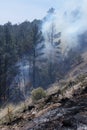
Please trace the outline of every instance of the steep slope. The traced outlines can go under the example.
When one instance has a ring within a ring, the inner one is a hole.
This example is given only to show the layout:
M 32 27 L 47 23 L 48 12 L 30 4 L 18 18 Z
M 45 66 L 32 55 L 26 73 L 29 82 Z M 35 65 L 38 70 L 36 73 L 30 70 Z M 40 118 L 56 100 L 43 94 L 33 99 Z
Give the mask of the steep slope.
M 57 91 L 54 93 L 47 96 L 46 98 L 39 101 L 35 104 L 32 104 L 28 106 L 28 108 L 21 112 L 19 116 L 18 114 L 17 117 L 12 121 L 6 123 L 6 122 L 1 126 L 0 130 L 55 130 L 87 130 L 87 77 L 83 77 L 85 78 L 81 81 L 77 81 L 72 87 L 65 85 L 62 89 Z
M 82 57 L 83 61 L 79 64 L 78 65 L 73 67 L 69 72 L 68 75 L 70 77 L 75 77 L 81 75 L 79 74 L 83 75 L 81 74 L 86 74 L 87 72 L 87 52 L 86 50 L 83 54 L 82 52 Z

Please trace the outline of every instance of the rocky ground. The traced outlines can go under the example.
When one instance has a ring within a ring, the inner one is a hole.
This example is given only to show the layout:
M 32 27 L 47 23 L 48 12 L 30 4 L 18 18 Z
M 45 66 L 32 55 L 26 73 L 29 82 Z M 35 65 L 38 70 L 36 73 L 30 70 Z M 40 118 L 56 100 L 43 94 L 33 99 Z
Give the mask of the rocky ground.
M 53 94 L 51 94 L 47 97 L 46 98 L 39 101 L 38 102 L 37 104 L 33 104 L 29 106 L 28 107 L 28 108 L 21 113 L 16 119 L 11 122 L 5 123 L 1 126 L 0 130 L 87 130 L 87 84 L 83 84 L 85 85 L 81 86 L 75 90 L 74 89 L 71 96 L 70 97 L 66 95 L 61 98 L 61 96 L 59 99 L 59 91 Z

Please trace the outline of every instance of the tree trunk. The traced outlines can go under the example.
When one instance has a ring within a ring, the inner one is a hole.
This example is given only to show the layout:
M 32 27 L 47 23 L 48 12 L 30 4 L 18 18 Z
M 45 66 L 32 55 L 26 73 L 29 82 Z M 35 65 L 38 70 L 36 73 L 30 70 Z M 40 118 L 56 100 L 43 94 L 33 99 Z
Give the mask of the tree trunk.
M 35 66 L 36 66 L 35 54 L 35 50 L 34 48 L 33 60 L 33 88 L 35 88 L 36 87 L 35 82 L 35 76 L 36 70 Z

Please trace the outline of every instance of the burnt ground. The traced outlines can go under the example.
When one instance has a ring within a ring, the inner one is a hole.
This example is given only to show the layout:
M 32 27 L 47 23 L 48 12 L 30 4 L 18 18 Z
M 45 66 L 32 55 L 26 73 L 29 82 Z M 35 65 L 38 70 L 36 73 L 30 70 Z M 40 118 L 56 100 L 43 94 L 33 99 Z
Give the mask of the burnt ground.
M 79 89 L 73 94 L 72 98 L 67 98 L 67 97 L 60 99 L 62 100 L 57 100 L 57 93 L 53 95 L 52 95 L 40 103 L 38 103 L 39 108 L 38 111 L 34 112 L 36 111 L 34 110 L 36 106 L 30 106 L 28 110 L 24 112 L 20 118 L 18 118 L 14 121 L 10 123 L 7 124 L 7 127 L 5 124 L 0 130 L 87 130 L 87 88 L 86 86 L 83 90 L 79 90 Z M 40 108 L 41 103 L 42 104 L 44 104 L 44 107 L 42 108 Z M 33 109 L 33 113 L 30 112 L 30 108 Z M 48 99 L 50 100 L 47 100 Z

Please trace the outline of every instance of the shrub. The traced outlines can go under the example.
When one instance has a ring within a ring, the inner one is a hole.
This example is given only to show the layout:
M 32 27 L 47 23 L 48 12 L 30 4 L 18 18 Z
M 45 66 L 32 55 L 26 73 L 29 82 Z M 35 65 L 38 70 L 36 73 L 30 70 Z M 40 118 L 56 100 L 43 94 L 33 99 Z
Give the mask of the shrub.
M 35 89 L 31 92 L 32 98 L 33 101 L 37 101 L 45 97 L 46 97 L 46 93 L 43 88 L 39 87 L 40 88 Z
M 7 110 L 6 121 L 9 123 L 11 123 L 13 116 L 13 114 L 14 106 L 12 106 L 11 103 L 8 107 L 7 105 Z

